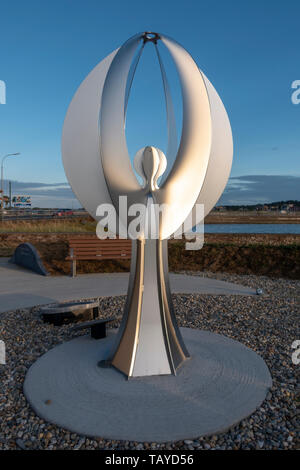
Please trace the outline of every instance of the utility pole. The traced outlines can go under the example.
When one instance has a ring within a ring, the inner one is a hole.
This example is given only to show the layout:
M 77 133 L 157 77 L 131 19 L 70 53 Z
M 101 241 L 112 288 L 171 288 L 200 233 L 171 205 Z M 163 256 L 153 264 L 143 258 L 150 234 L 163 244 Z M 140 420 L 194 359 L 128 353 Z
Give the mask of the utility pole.
M 11 206 L 12 200 L 12 190 L 11 181 L 9 181 L 9 207 L 11 210 L 12 204 Z
M 1 213 L 3 213 L 3 188 L 3 165 L 6 158 L 10 156 L 15 156 L 20 155 L 20 152 L 16 152 L 18 153 L 13 153 L 7 154 L 2 157 L 1 166 Z

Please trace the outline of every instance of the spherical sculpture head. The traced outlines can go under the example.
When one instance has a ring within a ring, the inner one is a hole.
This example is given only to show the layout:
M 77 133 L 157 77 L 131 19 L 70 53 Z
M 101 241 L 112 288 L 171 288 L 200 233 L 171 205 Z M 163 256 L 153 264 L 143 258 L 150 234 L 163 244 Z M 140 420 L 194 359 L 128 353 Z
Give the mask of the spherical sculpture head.
M 150 193 L 158 188 L 158 179 L 162 176 L 166 169 L 167 165 L 167 161 L 166 157 L 160 149 L 150 146 L 141 149 L 137 152 L 134 158 L 134 168 L 143 181 L 143 187 L 148 189 Z

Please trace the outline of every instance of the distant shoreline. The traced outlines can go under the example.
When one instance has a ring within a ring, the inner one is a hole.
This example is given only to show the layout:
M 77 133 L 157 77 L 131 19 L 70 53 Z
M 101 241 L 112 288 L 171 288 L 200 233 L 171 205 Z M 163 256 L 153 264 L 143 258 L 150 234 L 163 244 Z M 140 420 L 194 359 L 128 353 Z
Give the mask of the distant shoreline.
M 253 213 L 238 211 L 239 212 L 232 211 L 224 212 L 218 213 L 214 212 L 209 214 L 205 219 L 205 224 L 300 224 L 300 212 L 289 213 L 285 214 L 278 213 L 274 214 L 271 212 L 253 212 Z

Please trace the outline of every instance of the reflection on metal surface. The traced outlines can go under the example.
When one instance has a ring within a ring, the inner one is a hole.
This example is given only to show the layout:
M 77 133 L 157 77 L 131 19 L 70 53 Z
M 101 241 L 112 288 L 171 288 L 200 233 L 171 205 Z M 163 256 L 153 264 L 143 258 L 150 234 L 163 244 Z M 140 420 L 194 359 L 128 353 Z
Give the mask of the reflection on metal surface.
M 139 203 L 147 207 L 146 214 L 150 212 L 153 205 L 158 204 L 162 210 L 154 225 L 159 240 L 145 238 L 146 229 L 154 227 L 148 215 L 139 240 L 133 240 L 131 269 L 125 310 L 115 345 L 109 357 L 111 364 L 129 377 L 176 373 L 176 369 L 189 357 L 178 328 L 171 297 L 168 276 L 167 239 L 192 215 L 191 227 L 185 226 L 187 230 L 200 223 L 203 217 L 217 202 L 226 184 L 230 172 L 233 149 L 231 130 L 228 117 L 222 102 L 213 86 L 200 70 L 188 52 L 175 41 L 161 34 L 146 32 L 135 35 L 100 63 L 81 84 L 69 107 L 64 124 L 62 143 L 63 161 L 68 179 L 76 196 L 93 217 L 97 219 L 96 210 L 100 204 L 113 204 L 119 216 L 120 228 L 116 228 L 116 234 L 129 233 L 132 217 L 123 216 L 119 210 L 119 198 L 126 197 L 128 206 Z M 125 133 L 125 125 L 127 105 L 134 74 L 143 50 L 149 44 L 156 48 L 163 80 L 168 120 L 168 144 L 167 159 L 161 150 L 152 146 L 146 146 L 138 151 L 134 160 L 134 168 L 143 180 L 143 186 L 139 183 L 129 157 Z M 166 47 L 176 67 L 181 85 L 183 109 L 183 121 L 180 142 L 177 150 L 176 126 L 171 98 L 165 71 L 158 49 L 159 45 Z M 205 214 L 196 210 L 196 203 L 204 204 Z M 173 205 L 177 205 L 177 211 L 168 210 Z M 168 169 L 163 176 L 168 160 Z
M 175 160 L 178 148 L 177 133 L 176 122 L 173 103 L 170 89 L 165 69 L 157 44 L 155 48 L 157 55 L 158 59 L 162 77 L 164 91 L 165 97 L 166 111 L 167 119 L 168 141 L 166 156 L 167 156 L 168 166 L 167 170 L 163 178 L 164 180 L 168 177 L 169 172 L 172 167 Z
M 121 336 L 118 345 L 111 362 L 114 366 L 128 376 L 132 376 L 133 369 L 139 335 L 140 322 L 144 283 L 144 240 L 135 241 L 136 248 L 134 272 L 132 269 L 130 282 L 132 283 L 129 287 L 129 292 L 127 298 L 127 303 L 124 315 L 126 315 L 126 323 L 120 328 Z
M 167 244 L 161 240 L 143 240 L 134 242 L 136 246 L 136 252 L 134 264 L 131 268 L 131 277 L 129 285 L 126 305 L 122 324 L 119 330 L 119 335 L 116 341 L 115 348 L 110 358 L 111 364 L 129 377 L 134 377 L 146 375 L 157 375 L 176 374 L 176 370 L 189 356 L 182 339 L 177 323 L 170 294 L 168 288 L 169 284 L 167 260 Z

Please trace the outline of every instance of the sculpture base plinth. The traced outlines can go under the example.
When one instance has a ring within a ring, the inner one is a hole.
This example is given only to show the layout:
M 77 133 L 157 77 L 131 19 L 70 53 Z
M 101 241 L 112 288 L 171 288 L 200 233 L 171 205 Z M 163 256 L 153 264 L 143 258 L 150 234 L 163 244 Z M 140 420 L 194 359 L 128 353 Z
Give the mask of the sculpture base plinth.
M 88 336 L 79 337 L 52 349 L 41 357 L 30 367 L 24 382 L 24 392 L 27 399 L 37 414 L 46 420 L 78 434 L 117 440 L 129 440 L 141 442 L 166 442 L 198 437 L 217 433 L 227 429 L 252 413 L 262 403 L 272 382 L 269 371 L 263 359 L 253 351 L 239 343 L 223 336 L 204 331 L 182 328 L 181 332 L 192 357 L 180 367 L 176 376 L 157 376 L 127 379 L 114 368 L 101 368 L 97 366 L 100 359 L 104 360 L 108 357 L 116 333 L 110 331 L 107 338 L 95 341 Z

